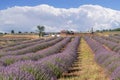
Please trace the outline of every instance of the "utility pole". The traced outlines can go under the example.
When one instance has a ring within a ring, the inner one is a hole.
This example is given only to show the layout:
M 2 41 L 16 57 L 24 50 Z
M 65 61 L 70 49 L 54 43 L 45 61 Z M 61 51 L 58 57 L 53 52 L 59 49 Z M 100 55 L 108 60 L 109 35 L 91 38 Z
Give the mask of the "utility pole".
M 93 26 L 91 29 L 91 33 L 93 34 L 94 33 L 93 30 Z

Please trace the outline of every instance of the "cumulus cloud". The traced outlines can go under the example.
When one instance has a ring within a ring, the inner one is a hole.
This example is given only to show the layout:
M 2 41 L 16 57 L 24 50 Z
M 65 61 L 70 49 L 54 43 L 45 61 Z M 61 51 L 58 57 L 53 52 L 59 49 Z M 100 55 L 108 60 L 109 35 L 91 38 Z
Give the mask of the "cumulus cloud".
M 55 32 L 63 30 L 83 31 L 87 31 L 91 29 L 93 26 L 94 30 L 101 29 L 105 29 L 116 28 L 120 27 L 120 11 L 109 9 L 111 8 L 105 8 L 101 6 L 97 5 L 83 5 L 77 8 L 71 8 L 67 9 L 63 8 L 55 8 L 55 7 L 44 4 L 43 5 L 33 6 L 35 7 L 25 6 L 22 7 L 18 6 L 12 7 L 4 10 L 0 10 L 0 31 L 9 31 L 13 29 L 13 30 L 18 31 L 35 31 L 37 25 L 45 25 L 47 33 L 48 32 Z

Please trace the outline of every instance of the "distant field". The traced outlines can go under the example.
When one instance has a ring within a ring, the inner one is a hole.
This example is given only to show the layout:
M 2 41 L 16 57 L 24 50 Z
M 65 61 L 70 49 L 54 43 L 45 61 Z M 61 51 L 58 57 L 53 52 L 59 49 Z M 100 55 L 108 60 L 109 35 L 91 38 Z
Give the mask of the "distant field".
M 34 35 L 30 34 L 32 35 L 26 35 L 28 34 L 24 35 L 17 34 L 19 35 L 15 34 L 6 34 L 8 35 L 3 35 L 3 37 L 7 37 L 8 39 L 8 37 L 12 38 L 16 37 L 15 38 L 19 37 L 17 38 L 26 38 L 35 39 L 40 37 L 37 35 L 32 34 Z
M 38 35 L 17 35 L 13 34 L 15 35 L 11 34 L 7 34 L 5 35 L 1 35 L 0 38 L 0 46 L 5 46 L 19 42 L 25 41 L 28 40 L 40 38 L 39 37 Z
M 101 32 L 103 33 L 98 32 L 95 34 L 104 35 L 109 35 L 120 34 L 120 31 L 113 31 L 111 32 Z

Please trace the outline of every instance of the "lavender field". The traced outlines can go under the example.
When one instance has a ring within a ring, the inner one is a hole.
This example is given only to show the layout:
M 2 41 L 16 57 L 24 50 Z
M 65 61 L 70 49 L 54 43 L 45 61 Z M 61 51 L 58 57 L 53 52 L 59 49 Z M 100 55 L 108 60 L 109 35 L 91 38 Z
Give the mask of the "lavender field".
M 120 80 L 120 0 L 62 0 L 1 0 L 0 3 L 0 80 Z
M 41 38 L 23 41 L 22 42 L 14 43 L 13 45 L 9 45 L 0 49 L 0 80 L 60 80 L 68 80 L 62 75 L 66 73 L 66 72 L 70 72 L 70 67 L 74 67 L 73 66 L 77 60 L 77 64 L 81 64 L 79 65 L 82 66 L 81 59 L 79 61 L 78 57 L 80 57 L 83 53 L 84 55 L 85 48 L 84 50 L 85 46 L 81 43 L 85 41 L 92 51 L 92 54 L 87 54 L 90 55 L 94 55 L 93 60 L 102 68 L 109 79 L 106 78 L 106 80 L 120 80 L 120 55 L 119 57 L 120 51 L 120 35 L 116 35 L 102 36 L 90 35 L 92 36 L 88 36 L 70 37 L 53 37 L 45 39 L 43 37 L 41 40 Z M 75 76 L 72 76 L 68 79 L 71 80 L 83 80 L 83 78 L 81 78 L 83 75 L 77 75 L 78 78 L 71 79 Z M 94 78 L 91 79 L 94 80 L 101 80 L 101 78 L 96 79 Z M 92 80 L 90 79 L 86 78 L 86 80 Z M 77 74 L 82 72 L 78 71 Z M 88 57 L 89 59 L 93 57 Z M 84 64 L 84 66 L 86 65 L 88 64 Z M 81 38 L 82 39 L 82 42 L 81 42 Z M 85 69 L 81 70 L 84 71 L 84 70 Z M 77 52 L 79 51 L 80 53 Z
M 99 36 L 85 37 L 85 39 L 90 47 L 91 47 L 92 50 L 95 55 L 95 60 L 99 65 L 105 69 L 107 75 L 108 74 L 110 76 L 110 80 L 120 80 L 120 62 L 119 64 L 120 60 L 120 35 L 112 35 L 111 37 L 111 35 L 107 37 L 103 36 Z

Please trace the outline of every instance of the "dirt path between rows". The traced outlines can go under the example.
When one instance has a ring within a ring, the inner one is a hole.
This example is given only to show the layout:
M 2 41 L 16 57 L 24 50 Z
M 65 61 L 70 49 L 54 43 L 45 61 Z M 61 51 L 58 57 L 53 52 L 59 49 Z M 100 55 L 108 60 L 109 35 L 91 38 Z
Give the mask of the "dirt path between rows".
M 106 75 L 104 71 L 94 60 L 94 55 L 91 50 L 90 48 L 84 40 L 82 39 L 80 43 L 80 45 L 78 49 L 78 57 L 77 59 L 72 66 L 72 67 L 69 68 L 68 72 L 63 73 L 62 77 L 58 80 L 109 80 L 108 76 Z

